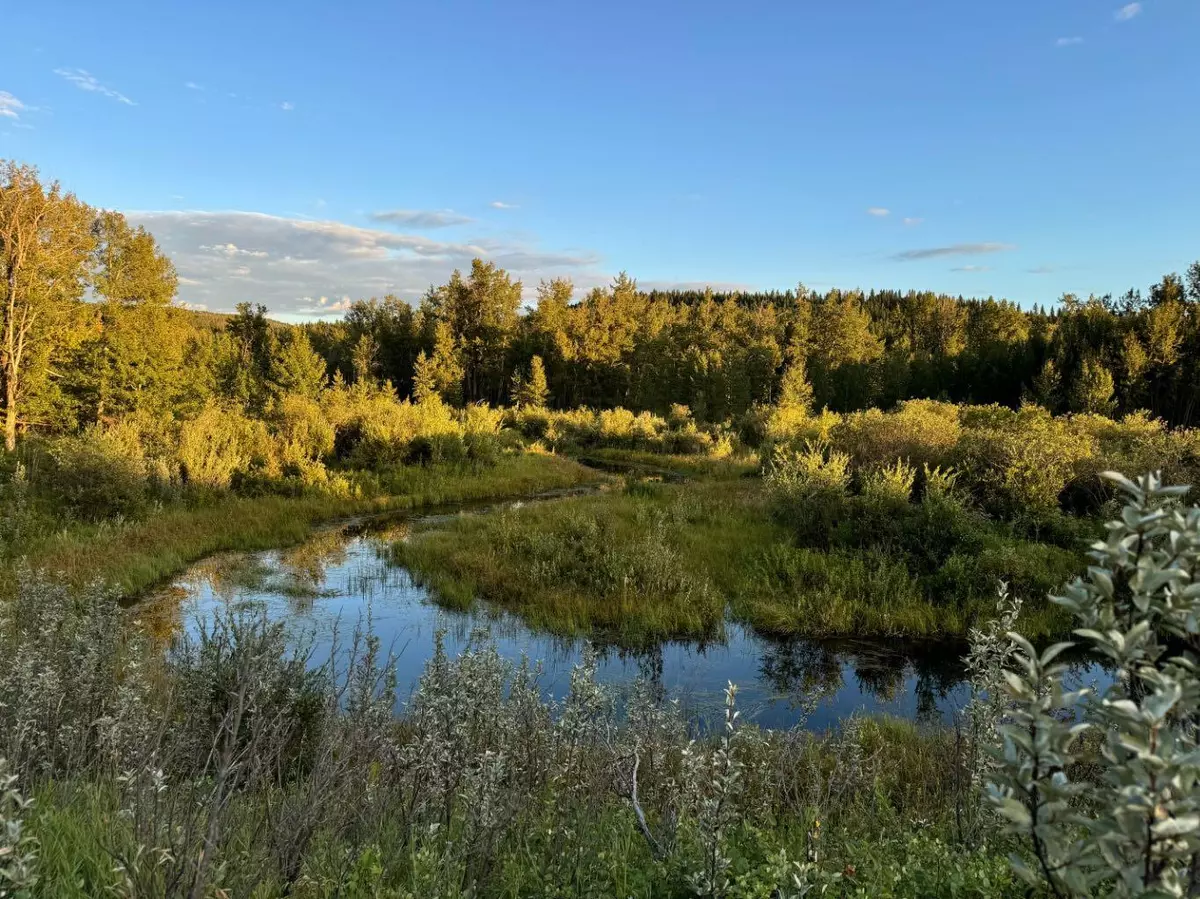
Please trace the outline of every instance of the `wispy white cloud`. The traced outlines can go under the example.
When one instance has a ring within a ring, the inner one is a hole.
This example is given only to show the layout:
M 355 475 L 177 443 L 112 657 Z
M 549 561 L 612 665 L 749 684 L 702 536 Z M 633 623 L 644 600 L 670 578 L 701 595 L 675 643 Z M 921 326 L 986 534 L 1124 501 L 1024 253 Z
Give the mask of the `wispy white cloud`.
M 94 76 L 85 70 L 76 68 L 72 69 L 61 68 L 53 70 L 54 72 L 83 90 L 100 94 L 127 105 L 133 106 L 137 104 L 127 96 L 103 84 Z
M 267 258 L 269 254 L 265 251 L 243 249 L 232 243 L 223 243 L 225 244 L 207 245 L 202 245 L 198 248 L 203 251 L 207 251 L 219 254 L 227 257 L 246 256 L 254 258 Z
M 412 210 L 399 209 L 393 210 L 373 212 L 370 217 L 373 221 L 392 224 L 431 229 L 472 223 L 474 219 L 450 210 Z
M 976 273 L 991 271 L 991 267 L 982 265 L 968 265 L 964 266 L 956 267 L 952 269 L 953 272 Z
M 913 261 L 959 255 L 979 255 L 1014 250 L 1018 248 L 1013 244 L 995 242 L 985 242 L 983 243 L 964 243 L 938 247 L 914 249 L 905 251 L 895 254 L 892 258 L 898 261 Z
M 919 225 L 923 223 L 924 219 L 919 217 L 905 217 L 903 220 L 903 224 L 910 227 Z
M 1067 37 L 1061 37 L 1056 40 L 1055 45 L 1058 47 L 1065 47 L 1083 44 L 1084 42 L 1084 38 L 1079 36 L 1071 36 Z
M 608 280 L 595 253 L 579 250 L 549 251 L 514 238 L 484 242 L 452 242 L 386 229 L 353 226 L 338 222 L 241 212 L 168 211 L 128 212 L 130 220 L 149 229 L 172 259 L 180 275 L 180 300 L 214 310 L 230 310 L 241 300 L 263 302 L 273 313 L 296 319 L 336 315 L 345 308 L 345 299 L 393 294 L 415 302 L 431 284 L 444 283 L 454 269 L 467 269 L 475 256 L 494 261 L 523 282 L 530 297 L 540 279 L 569 274 L 582 289 Z
M 879 217 L 885 217 L 890 215 L 890 210 L 882 207 L 871 207 L 866 210 L 868 215 Z
M 295 109 L 295 105 L 289 101 L 285 101 L 280 104 L 280 109 L 287 111 L 291 111 Z
M 1040 265 L 1027 270 L 1027 273 L 1039 275 L 1052 274 L 1058 270 L 1056 266 L 1048 265 Z
M 501 210 L 510 210 L 520 208 L 517 204 L 508 203 L 497 200 L 490 203 L 490 207 Z
M 1131 20 L 1139 15 L 1143 12 L 1143 4 L 1140 2 L 1130 2 L 1114 12 L 1114 19 L 1118 22 L 1125 22 Z
M 20 100 L 10 93 L 5 91 L 0 91 L 0 118 L 8 118 L 14 120 L 18 120 L 20 116 L 27 108 Z
M 197 91 L 202 91 L 206 89 L 203 86 L 193 81 L 188 81 L 184 83 L 184 87 L 190 90 Z

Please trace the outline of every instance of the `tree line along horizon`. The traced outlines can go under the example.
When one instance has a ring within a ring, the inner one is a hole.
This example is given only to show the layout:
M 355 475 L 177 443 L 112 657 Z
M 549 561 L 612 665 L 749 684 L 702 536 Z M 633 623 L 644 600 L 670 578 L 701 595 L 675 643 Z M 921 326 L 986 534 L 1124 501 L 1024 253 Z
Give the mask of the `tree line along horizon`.
M 794 290 L 784 292 L 642 291 L 626 273 L 578 298 L 568 278 L 541 281 L 534 306 L 523 308 L 523 284 L 483 259 L 427 291 L 416 308 L 393 296 L 354 301 L 342 320 L 293 325 L 271 322 L 264 306 L 242 302 L 229 318 L 198 315 L 174 304 L 179 277 L 151 234 L 114 211 L 94 209 L 55 183 L 43 184 L 34 167 L 0 162 L 0 411 L 7 449 L 14 449 L 18 433 L 70 434 L 132 414 L 187 418 L 216 401 L 258 418 L 284 393 L 316 398 L 329 384 L 390 386 L 399 399 L 575 408 L 625 408 L 662 414 L 683 405 L 702 423 L 732 422 L 759 407 L 782 403 L 841 412 L 887 407 L 915 397 L 1011 407 L 1032 401 L 1053 411 L 1119 415 L 1143 409 L 1177 427 L 1195 424 L 1200 390 L 1200 261 L 1191 264 L 1185 277 L 1169 273 L 1146 291 L 1083 299 L 1067 294 L 1055 309 L 916 291 Z

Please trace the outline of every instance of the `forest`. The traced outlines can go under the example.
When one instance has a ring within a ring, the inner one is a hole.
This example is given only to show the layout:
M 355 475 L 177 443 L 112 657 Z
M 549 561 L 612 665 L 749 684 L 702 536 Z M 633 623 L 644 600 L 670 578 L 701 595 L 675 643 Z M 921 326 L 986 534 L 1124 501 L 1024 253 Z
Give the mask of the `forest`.
M 1185 485 L 1199 483 L 1200 261 L 1141 290 L 1027 307 L 1002 299 L 860 289 L 755 293 L 644 290 L 626 273 L 580 296 L 567 279 L 526 286 L 481 258 L 411 304 L 394 296 L 357 299 L 340 320 L 285 324 L 251 301 L 226 315 L 190 310 L 176 300 L 180 277 L 151 234 L 114 211 L 93 208 L 26 164 L 0 163 L 0 742 L 0 896 L 708 896 L 1200 896 L 1200 766 L 1196 735 L 1200 516 Z M 408 694 L 370 621 L 357 621 L 324 657 L 277 622 L 234 602 L 197 626 L 154 624 L 145 598 L 203 559 L 302 544 L 330 522 L 385 517 L 405 522 L 381 555 L 445 610 L 503 609 L 532 629 L 585 646 L 565 696 L 546 697 L 535 661 L 504 659 L 486 632 L 455 657 L 438 644 Z M 743 718 L 732 682 L 715 723 L 692 717 L 651 678 L 622 693 L 597 678 L 602 654 L 656 653 L 669 643 L 719 644 L 735 626 L 762 640 L 921 640 L 956 663 L 970 698 L 937 722 L 850 714 L 829 732 L 769 729 Z M 1078 655 L 1098 665 L 1105 683 L 1072 693 L 1065 661 Z M 413 515 L 498 500 L 522 501 L 477 514 Z

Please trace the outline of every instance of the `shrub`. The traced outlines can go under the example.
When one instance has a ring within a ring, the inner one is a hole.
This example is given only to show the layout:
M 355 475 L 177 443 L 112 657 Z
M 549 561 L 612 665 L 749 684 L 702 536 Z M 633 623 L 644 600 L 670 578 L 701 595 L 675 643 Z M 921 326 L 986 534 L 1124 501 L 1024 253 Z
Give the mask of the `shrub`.
M 50 453 L 55 468 L 45 482 L 55 497 L 75 516 L 94 521 L 135 513 L 142 509 L 149 496 L 147 462 L 141 448 L 126 430 L 112 431 L 94 426 L 81 436 L 60 438 L 51 446 Z
M 501 451 L 501 434 L 504 417 L 502 410 L 492 409 L 484 403 L 468 405 L 460 414 L 462 429 L 462 441 L 466 458 L 477 464 L 493 465 Z
M 900 404 L 894 413 L 874 409 L 845 415 L 833 429 L 831 439 L 834 445 L 851 456 L 856 466 L 869 467 L 900 459 L 918 467 L 925 464 L 942 464 L 949 458 L 961 435 L 958 406 L 930 400 L 911 400 Z
M 877 468 L 867 474 L 863 488 L 863 497 L 870 502 L 886 507 L 907 506 L 911 497 L 917 473 L 917 468 L 898 458 L 894 463 Z
M 1185 508 L 1179 503 L 1187 488 L 1166 487 L 1152 474 L 1133 483 L 1117 475 L 1108 475 L 1128 499 L 1120 518 L 1109 523 L 1107 539 L 1092 548 L 1093 567 L 1054 600 L 1075 617 L 1078 636 L 1090 651 L 1108 659 L 1117 671 L 1105 689 L 1064 690 L 1065 667 L 1058 659 L 1072 644 L 1058 643 L 1039 653 L 1027 640 L 1014 633 L 1005 686 L 1011 705 L 1006 711 L 1000 765 L 989 786 L 989 799 L 1013 832 L 1028 838 L 1034 865 L 1014 860 L 1014 870 L 1030 884 L 1061 896 L 1182 896 L 1194 893 L 1200 846 L 1200 738 L 1195 724 L 1200 713 L 1200 658 L 1196 651 L 1200 598 L 1192 577 L 1200 563 L 1200 507 Z M 1084 768 L 1080 736 L 1091 730 L 1098 732 L 1102 751 Z
M 335 453 L 341 459 L 357 467 L 378 470 L 407 462 L 444 461 L 461 460 L 467 456 L 462 442 L 463 427 L 452 408 L 434 394 L 419 402 L 399 401 L 389 386 L 375 387 L 361 382 L 351 387 L 336 385 L 325 393 L 327 415 L 335 430 Z
M 1135 471 L 1159 471 L 1164 479 L 1176 483 L 1200 484 L 1200 432 L 1189 429 L 1169 429 L 1163 421 L 1152 418 L 1146 412 L 1135 412 L 1117 421 L 1098 415 L 1077 415 L 1070 418 L 1071 427 L 1096 445 L 1095 455 L 1081 461 L 1068 488 L 1068 508 L 1086 514 L 1096 513 L 1119 496 L 1101 475 L 1104 470 Z
M 187 483 L 212 489 L 225 489 L 231 486 L 236 475 L 257 469 L 269 474 L 277 474 L 272 442 L 263 423 L 248 418 L 235 409 L 209 404 L 195 418 L 181 425 L 178 452 L 178 457 L 183 476 Z
M 956 467 L 989 511 L 1009 517 L 1045 517 L 1058 509 L 1060 496 L 1082 462 L 1095 454 L 1095 440 L 1072 429 L 1066 419 L 1055 418 L 1039 406 L 1025 406 L 1018 412 L 980 407 L 964 412 L 965 431 L 956 451 Z
M 764 483 L 777 517 L 796 528 L 801 540 L 816 545 L 828 545 L 847 508 L 850 460 L 847 455 L 815 443 L 809 443 L 799 450 L 776 446 L 764 473 Z
M 335 443 L 334 429 L 315 400 L 296 394 L 286 394 L 277 402 L 273 415 L 278 454 L 286 472 L 289 467 L 298 472 L 310 467 L 333 452 Z

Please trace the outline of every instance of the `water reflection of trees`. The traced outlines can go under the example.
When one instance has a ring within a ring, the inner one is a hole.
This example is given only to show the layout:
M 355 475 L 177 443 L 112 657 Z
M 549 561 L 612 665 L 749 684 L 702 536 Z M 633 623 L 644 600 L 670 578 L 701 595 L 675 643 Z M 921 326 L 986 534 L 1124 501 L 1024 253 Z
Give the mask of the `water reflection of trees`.
M 962 661 L 964 647 L 957 643 L 902 643 L 888 644 L 859 641 L 826 641 L 792 640 L 765 643 L 760 664 L 760 678 L 779 694 L 803 700 L 831 696 L 844 687 L 847 669 L 852 671 L 859 691 L 882 702 L 894 702 L 904 694 L 909 676 L 915 677 L 914 691 L 918 718 L 930 718 L 938 716 L 938 703 L 963 681 L 965 671 Z

